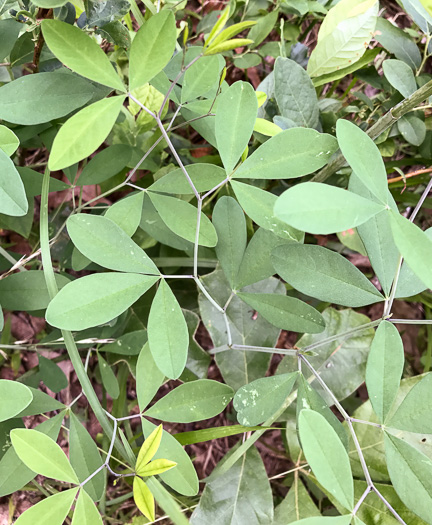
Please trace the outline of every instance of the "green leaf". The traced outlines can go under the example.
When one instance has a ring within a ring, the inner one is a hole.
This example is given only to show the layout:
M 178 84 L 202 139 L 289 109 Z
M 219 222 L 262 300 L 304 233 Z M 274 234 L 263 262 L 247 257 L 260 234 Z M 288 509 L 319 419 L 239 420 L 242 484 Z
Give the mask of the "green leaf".
M 138 358 L 136 369 L 136 392 L 140 411 L 144 411 L 147 406 L 152 400 L 162 384 L 163 384 L 165 376 L 158 368 L 150 350 L 149 344 L 147 342 L 142 349 Z
M 100 100 L 81 110 L 68 120 L 62 127 L 56 136 L 54 140 L 49 161 L 49 169 L 52 171 L 57 171 L 72 165 L 87 157 L 95 151 L 105 140 L 113 127 L 124 101 L 125 96 L 117 96 Z
M 216 247 L 216 254 L 224 272 L 232 288 L 234 288 L 235 280 L 245 251 L 247 239 L 246 226 L 246 222 L 243 211 L 239 204 L 231 197 L 224 196 L 218 200 L 213 211 L 213 223 L 217 232 L 218 240 Z
M 432 240 L 418 227 L 398 213 L 392 210 L 390 216 L 390 223 L 395 243 L 404 259 L 414 273 L 428 288 L 432 288 L 432 267 L 430 263 L 432 259 Z
M 100 374 L 103 385 L 106 391 L 113 399 L 117 399 L 120 394 L 120 390 L 118 382 L 116 376 L 113 371 L 111 367 L 107 362 L 102 356 L 98 354 L 98 361 Z
M 0 125 L 0 148 L 10 157 L 13 155 L 19 146 L 20 142 L 18 138 L 15 133 L 6 126 Z
M 292 525 L 350 525 L 352 519 L 352 515 L 336 516 L 327 516 L 313 517 L 302 519 L 299 521 L 292 522 Z
M 66 376 L 60 367 L 52 360 L 44 357 L 38 354 L 39 368 L 41 379 L 48 388 L 57 394 L 59 392 L 68 386 L 68 380 Z
M 34 125 L 44 123 L 64 116 L 86 104 L 93 96 L 95 89 L 92 84 L 77 76 L 63 72 L 49 72 L 45 73 L 38 73 L 21 77 L 12 82 L 6 84 L 0 88 L 0 118 L 12 123 L 26 125 Z
M 16 453 L 26 466 L 38 474 L 51 478 L 71 483 L 79 483 L 77 476 L 64 452 L 56 442 L 46 435 L 35 430 L 23 429 L 14 429 L 11 433 L 11 440 Z
M 33 396 L 29 388 L 23 384 L 11 380 L 1 379 L 0 382 L 0 398 L 2 401 L 0 407 L 0 422 L 13 418 L 21 412 L 31 403 Z
M 0 148 L 0 212 L 9 215 L 17 217 L 24 216 L 28 210 L 28 201 L 25 192 L 24 186 L 20 177 L 12 161 L 6 153 Z
M 166 458 L 177 463 L 176 468 L 163 473 L 159 476 L 161 480 L 177 492 L 186 496 L 193 496 L 198 493 L 199 483 L 195 469 L 191 460 L 183 448 L 174 437 L 164 430 L 162 435 L 162 439 L 159 447 L 153 459 L 161 459 Z M 142 418 L 142 423 L 144 434 L 147 438 L 157 426 Z
M 73 412 L 70 412 L 69 453 L 70 462 L 77 475 L 80 482 L 84 481 L 94 472 L 101 467 L 103 463 L 96 444 L 86 429 Z M 93 501 L 97 501 L 101 499 L 105 490 L 105 473 L 101 471 L 87 482 L 83 488 Z M 85 507 L 85 501 L 81 503 Z
M 256 21 L 244 21 L 239 23 L 233 24 L 229 26 L 219 33 L 212 41 L 210 47 L 213 48 L 227 41 L 233 37 L 238 35 L 238 34 L 256 24 Z
M 164 10 L 153 16 L 144 23 L 136 34 L 131 46 L 130 55 L 130 90 L 133 90 L 148 82 L 161 71 L 167 64 L 171 58 L 175 49 L 177 34 L 174 13 L 169 10 Z
M 420 146 L 424 142 L 426 135 L 427 128 L 425 122 L 419 118 L 414 115 L 410 114 L 402 116 L 398 121 L 397 126 L 399 131 L 403 138 L 409 143 L 415 146 Z
M 142 476 L 142 470 L 152 459 L 156 453 L 160 445 L 162 437 L 163 431 L 162 425 L 159 425 L 156 429 L 152 431 L 150 435 L 146 438 L 143 444 L 140 449 L 135 467 L 135 471 L 137 474 Z
M 43 20 L 41 25 L 44 38 L 46 43 L 55 56 L 69 68 L 81 75 L 102 84 L 121 91 L 125 93 L 125 88 L 109 59 L 95 41 L 79 28 L 64 22 L 57 20 Z
M 140 470 L 140 474 L 144 477 L 158 475 L 167 471 L 175 467 L 176 463 L 166 459 L 159 459 L 152 461 Z
M 240 159 L 242 154 L 246 148 L 251 137 L 257 115 L 258 107 L 257 100 L 254 89 L 249 83 L 238 81 L 233 84 L 218 97 L 218 102 L 215 119 L 215 132 L 219 153 L 227 174 L 231 173 Z
M 210 190 L 221 183 L 226 179 L 226 174 L 224 170 L 218 166 L 212 164 L 200 163 L 195 164 L 186 165 L 186 170 L 194 184 L 198 192 L 205 192 Z M 183 170 L 179 168 L 172 171 L 154 182 L 148 189 L 159 192 L 166 193 L 186 195 L 190 195 L 194 194 L 193 190 L 191 186 L 184 175 Z
M 383 62 L 383 68 L 384 76 L 388 81 L 402 96 L 406 98 L 413 94 L 418 89 L 417 86 L 413 71 L 410 66 L 400 60 L 392 59 L 388 59 Z
M 275 509 L 275 518 L 272 525 L 286 525 L 303 518 L 321 516 L 319 511 L 305 487 L 298 477 L 295 477 L 294 482 L 285 498 Z
M 147 330 L 138 330 L 124 334 L 118 338 L 115 342 L 107 344 L 99 348 L 99 351 L 104 352 L 108 352 L 121 355 L 133 356 L 134 355 L 139 355 L 143 347 L 147 341 Z
M 274 213 L 279 219 L 300 230 L 315 234 L 328 234 L 346 230 L 362 224 L 375 215 L 385 209 L 384 205 L 380 205 L 375 202 L 367 200 L 353 193 L 340 188 L 317 182 L 306 182 L 294 186 L 287 190 L 277 199 L 274 209 Z
M 67 407 L 52 397 L 45 393 L 40 390 L 30 387 L 28 387 L 33 395 L 33 399 L 29 405 L 16 416 L 19 417 L 23 417 L 41 414 L 52 411 L 57 410 L 62 410 Z
M 254 294 L 239 292 L 236 295 L 248 304 L 268 321 L 279 328 L 289 331 L 307 333 L 319 333 L 324 330 L 325 324 L 321 315 L 316 309 L 304 302 L 296 298 L 282 295 L 266 294 Z
M 275 10 L 269 13 L 264 16 L 260 16 L 255 26 L 253 26 L 248 34 L 248 36 L 254 43 L 250 46 L 252 50 L 257 47 L 268 35 L 273 29 L 277 21 L 279 12 L 277 8 Z
M 151 306 L 148 322 L 148 341 L 153 358 L 159 370 L 165 374 L 169 379 L 177 379 L 181 374 L 186 364 L 189 341 L 189 337 L 186 323 L 182 312 L 176 298 L 165 280 L 161 281 Z
M 204 51 L 204 56 L 212 55 L 214 54 L 226 52 L 241 47 L 246 46 L 254 42 L 250 39 L 231 39 L 219 44 L 209 46 L 205 52 Z
M 234 435 L 243 434 L 247 432 L 264 429 L 265 427 L 259 426 L 254 426 L 254 427 L 238 425 L 232 425 L 228 426 L 216 427 L 174 434 L 175 439 L 183 446 L 197 443 L 201 443 L 212 440 L 227 437 Z M 274 427 L 266 427 L 269 429 Z
M 238 200 L 241 206 L 245 212 L 256 224 L 282 238 L 299 242 L 303 239 L 303 234 L 288 225 L 277 218 L 274 213 L 274 207 L 277 200 L 277 196 L 268 191 L 265 191 L 257 187 L 236 181 L 231 181 L 231 185 Z
M 173 422 L 186 423 L 209 419 L 221 413 L 233 397 L 234 393 L 230 387 L 220 382 L 206 379 L 202 379 L 182 384 L 171 391 L 145 412 L 145 415 L 159 420 Z
M 348 436 L 343 426 L 324 400 L 319 394 L 309 383 L 303 374 L 300 374 L 298 378 L 297 387 L 298 387 L 297 396 L 297 406 L 296 408 L 297 420 L 302 409 L 310 409 L 322 415 L 335 431 L 346 449 L 348 450 Z
M 418 433 L 432 434 L 432 416 L 429 409 L 428 404 L 425 400 L 429 400 L 432 392 L 432 374 L 427 374 L 424 378 L 415 385 L 409 392 L 387 424 L 389 426 L 398 429 Z
M 399 257 L 399 251 L 394 243 L 390 223 L 389 213 L 384 210 L 357 227 L 357 231 L 365 247 L 372 266 L 379 280 L 385 294 L 387 297 L 389 296 Z M 373 195 L 353 172 L 350 177 L 349 186 L 349 190 L 367 199 L 374 200 Z M 397 205 L 389 194 L 389 205 L 397 210 Z
M 76 487 L 53 495 L 39 502 L 21 514 L 15 524 L 22 525 L 33 525 L 36 523 L 45 523 L 51 525 L 62 525 L 68 514 L 78 491 L 80 487 Z
M 181 103 L 183 104 L 204 95 L 214 86 L 219 84 L 220 72 L 220 66 L 219 57 L 215 56 L 211 56 L 207 57 L 203 57 L 195 63 L 185 72 L 181 94 Z
M 93 501 L 84 489 L 81 489 L 76 503 L 73 517 L 72 521 L 72 525 L 103 525 L 102 519 Z M 89 483 L 84 486 L 86 488 Z
M 46 315 L 47 322 L 56 327 L 67 330 L 81 330 L 106 323 L 122 313 L 158 281 L 157 277 L 125 273 L 100 273 L 83 277 L 71 282 L 56 295 L 47 308 Z
M 50 301 L 43 270 L 30 270 L 29 271 L 12 274 L 0 280 L 0 292 L 3 308 L 11 311 L 15 310 L 22 311 L 35 311 L 47 308 Z M 63 275 L 56 274 L 56 283 L 60 289 L 70 282 L 68 278 Z
M 267 120 L 261 118 L 257 118 L 254 125 L 254 131 L 267 136 L 272 137 L 281 132 L 282 132 L 282 128 L 271 122 Z
M 226 7 L 220 14 L 217 18 L 217 20 L 215 24 L 211 30 L 204 43 L 204 47 L 207 47 L 222 30 L 225 26 L 230 16 L 230 7 Z
M 318 245 L 296 245 L 295 244 L 276 247 L 272 253 L 272 262 L 277 273 L 293 287 L 305 294 L 327 302 L 349 306 L 362 306 L 383 300 L 382 295 L 358 269 L 344 257 L 337 253 Z
M 307 128 L 316 128 L 319 124 L 319 114 L 318 101 L 316 91 L 309 76 L 301 65 L 294 61 L 283 57 L 278 57 L 275 62 L 274 71 L 275 93 L 276 100 L 282 116 L 291 119 L 297 126 Z
M 307 461 L 312 469 L 320 484 L 327 490 L 346 508 L 350 510 L 354 507 L 354 489 L 351 469 L 348 455 L 343 445 L 335 431 L 322 415 L 311 410 L 305 409 L 300 412 L 299 419 L 299 432 L 302 448 Z
M 290 374 L 284 374 L 261 378 L 250 383 L 242 387 L 236 392 L 233 403 L 234 407 L 237 412 L 237 419 L 241 425 L 248 426 L 254 426 L 260 424 L 277 412 L 277 411 L 290 393 L 296 381 L 298 374 L 295 372 Z
M 366 374 L 366 384 L 370 400 L 375 412 L 378 416 L 380 421 L 384 423 L 396 397 L 404 365 L 404 353 L 402 340 L 396 327 L 390 322 L 383 321 L 378 327 L 372 344 L 367 363 Z
M 339 119 L 336 124 L 336 132 L 339 146 L 344 156 L 356 175 L 370 192 L 383 204 L 387 204 L 389 199 L 387 176 L 384 163 L 378 148 L 370 137 L 356 125 L 346 120 Z
M 185 201 L 171 196 L 149 192 L 150 199 L 164 222 L 175 234 L 191 242 L 195 242 L 197 223 L 197 208 Z M 217 244 L 217 235 L 214 226 L 205 214 L 201 213 L 200 226 L 198 244 L 205 246 L 212 247 Z
M 8 57 L 14 46 L 18 38 L 20 32 L 22 28 L 22 24 L 13 18 L 9 18 L 0 20 L 0 32 L 2 35 L 2 39 L 0 43 L 0 60 L 3 61 L 7 57 Z
M 405 261 L 402 265 L 399 277 L 396 293 L 396 298 L 406 297 L 410 297 L 418 294 L 422 292 L 427 288 L 425 284 L 415 275 L 409 266 Z M 432 228 L 430 228 L 424 232 L 428 237 L 428 238 L 432 240 Z M 393 275 L 394 277 L 395 272 L 394 270 Z M 389 228 L 390 230 L 390 223 Z
M 152 494 L 147 486 L 142 479 L 135 475 L 133 483 L 133 492 L 134 500 L 138 508 L 144 515 L 149 521 L 153 522 L 155 519 L 154 499 Z
M 310 129 L 300 128 L 292 128 L 279 133 L 260 146 L 233 174 L 233 178 L 270 179 L 286 179 L 300 177 L 314 172 L 326 164 L 337 148 L 337 141 L 333 136 Z
M 343 68 L 359 60 L 365 52 L 375 30 L 378 12 L 378 2 L 373 0 L 364 2 L 360 9 L 348 0 L 332 8 L 329 12 L 321 27 L 318 37 L 318 44 L 310 55 L 307 71 L 311 77 L 315 77 L 330 73 Z M 347 4 L 351 6 L 352 12 L 344 10 Z
M 414 41 L 407 32 L 392 24 L 390 21 L 380 16 L 377 20 L 375 39 L 387 50 L 396 56 L 396 58 L 403 61 L 415 70 L 420 66 L 422 58 L 419 49 Z
M 158 269 L 146 254 L 115 222 L 104 216 L 85 214 L 77 214 L 69 217 L 67 221 L 67 230 L 72 241 L 78 250 L 90 260 L 108 269 L 126 272 L 132 272 L 159 275 Z
M 387 465 L 392 483 L 398 495 L 406 506 L 413 511 L 421 518 L 430 523 L 430 518 L 432 514 L 432 482 L 430 474 L 432 470 L 432 463 L 431 459 L 400 439 L 392 435 L 386 433 L 384 437 Z
M 130 195 L 123 199 L 116 202 L 109 207 L 104 216 L 114 222 L 130 237 L 134 235 L 139 226 L 141 220 L 144 196 L 144 192 L 140 191 L 140 192 Z
M 123 144 L 114 144 L 97 153 L 85 166 L 78 179 L 77 184 L 81 186 L 86 185 L 100 184 L 117 174 L 126 167 L 130 160 L 132 154 L 132 150 L 130 146 Z
M 257 450 L 252 446 L 228 471 L 206 485 L 198 507 L 194 510 L 191 520 L 191 525 L 213 525 L 222 519 L 225 525 L 231 525 L 247 523 L 255 525 L 267 525 L 273 521 L 273 505 L 271 489 L 263 463 Z
M 102 30 L 107 32 L 106 25 L 114 23 L 118 20 L 122 19 L 130 10 L 131 6 L 128 0 L 108 0 L 103 2 L 99 2 L 96 0 L 85 0 L 84 2 L 87 19 L 87 25 L 91 27 L 97 26 L 104 29 Z

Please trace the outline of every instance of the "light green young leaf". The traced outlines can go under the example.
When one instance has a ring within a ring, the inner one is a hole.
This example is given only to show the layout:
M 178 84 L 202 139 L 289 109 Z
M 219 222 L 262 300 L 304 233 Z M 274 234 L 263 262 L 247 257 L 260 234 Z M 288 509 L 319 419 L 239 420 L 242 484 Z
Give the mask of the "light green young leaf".
M 261 118 L 257 118 L 254 127 L 254 131 L 266 136 L 272 137 L 282 132 L 281 128 L 275 124 L 267 120 Z
M 63 72 L 46 72 L 23 76 L 2 86 L 0 90 L 0 118 L 12 123 L 26 125 L 34 125 L 44 123 L 64 116 L 86 104 L 93 96 L 95 89 L 92 84 L 77 76 Z
M 177 34 L 174 13 L 167 9 L 153 16 L 144 23 L 136 34 L 131 46 L 130 55 L 130 90 L 133 90 L 148 82 L 164 68 L 170 60 L 175 49 Z
M 46 43 L 55 56 L 69 68 L 83 76 L 99 83 L 124 92 L 125 88 L 109 59 L 95 41 L 79 28 L 59 20 L 43 20 L 41 25 L 44 38 Z
M 146 416 L 160 420 L 172 422 L 187 423 L 209 419 L 219 414 L 223 411 L 234 395 L 232 388 L 220 382 L 206 379 L 202 379 L 182 384 L 171 391 L 145 412 Z
M 372 37 L 376 24 L 379 6 L 378 1 L 371 0 L 360 4 L 359 9 L 354 8 L 353 11 L 339 14 L 330 24 L 323 23 L 324 30 L 319 31 L 318 44 L 311 54 L 307 70 L 311 77 L 315 77 L 330 73 L 356 62 L 363 56 Z M 338 4 L 330 10 L 326 18 L 331 18 L 333 9 L 341 9 L 347 4 L 353 5 L 352 1 L 346 0 L 338 8 Z M 361 9 L 364 5 L 366 10 Z
M 99 273 L 83 277 L 71 282 L 56 295 L 47 308 L 46 315 L 47 322 L 56 327 L 67 330 L 81 330 L 107 323 L 122 313 L 159 280 L 157 277 L 126 273 Z
M 233 174 L 233 178 L 270 179 L 286 179 L 300 177 L 314 172 L 326 164 L 337 148 L 337 141 L 333 136 L 304 128 L 292 128 L 279 133 L 260 146 Z
M 392 210 L 390 216 L 390 223 L 395 243 L 404 259 L 414 273 L 428 288 L 432 288 L 432 266 L 430 262 L 432 259 L 432 240 L 417 226 L 396 212 Z
M 372 194 L 383 204 L 387 204 L 389 199 L 387 176 L 384 163 L 378 148 L 369 136 L 356 125 L 346 120 L 339 119 L 336 124 L 336 133 L 340 149 L 355 174 Z
M 372 266 L 387 297 L 390 293 L 399 258 L 399 251 L 394 243 L 390 223 L 389 213 L 384 210 L 357 227 L 357 231 L 365 247 Z M 353 172 L 350 177 L 349 186 L 349 190 L 367 199 L 374 200 L 374 196 Z M 390 194 L 389 197 L 389 206 L 397 211 L 397 206 Z
M 216 254 L 229 283 L 233 289 L 235 281 L 246 247 L 247 237 L 246 226 L 246 222 L 243 211 L 237 201 L 231 197 L 224 196 L 218 200 L 214 208 L 212 217 L 218 238 L 218 242 L 216 246 Z
M 110 396 L 114 399 L 118 398 L 120 394 L 120 390 L 118 382 L 116 377 L 111 367 L 103 357 L 98 353 L 98 358 L 99 370 L 103 386 L 108 394 Z
M 177 492 L 186 496 L 193 496 L 198 493 L 199 483 L 195 469 L 191 460 L 183 448 L 173 436 L 164 430 L 162 434 L 162 439 L 159 447 L 154 457 L 156 459 L 166 458 L 177 463 L 177 467 L 159 475 L 163 482 L 165 483 Z M 144 435 L 146 439 L 157 426 L 142 418 L 142 423 Z
M 327 302 L 348 306 L 356 307 L 374 303 L 384 299 L 382 295 L 358 269 L 343 256 L 321 246 L 313 245 L 292 245 L 276 247 L 272 253 L 272 261 L 277 273 L 293 287 L 305 294 Z
M 70 462 L 75 471 L 80 482 L 85 480 L 103 464 L 101 457 L 95 442 L 86 429 L 73 412 L 70 412 L 69 453 Z M 94 502 L 100 500 L 105 490 L 105 473 L 101 471 L 87 482 L 84 486 L 84 490 Z
M 417 89 L 417 85 L 412 68 L 401 60 L 392 59 L 388 59 L 383 62 L 383 69 L 384 75 L 390 84 L 406 98 L 412 95 Z
M 28 208 L 28 202 L 23 184 L 19 174 L 16 169 L 13 162 L 5 152 L 0 147 L 0 213 L 12 216 L 18 217 L 26 215 Z
M 77 476 L 64 452 L 56 442 L 46 435 L 35 430 L 25 429 L 13 429 L 10 434 L 12 443 L 16 453 L 26 466 L 38 474 L 51 478 L 71 483 L 79 483 Z
M 328 234 L 346 230 L 362 224 L 372 217 L 385 209 L 384 205 L 368 200 L 353 193 L 340 188 L 317 182 L 308 182 L 299 184 L 287 190 L 277 199 L 274 209 L 275 214 L 279 219 L 300 230 L 314 234 Z
M 257 21 L 244 21 L 239 23 L 233 24 L 229 26 L 220 32 L 212 41 L 210 47 L 213 48 L 217 46 L 222 43 L 229 41 L 232 37 L 236 36 L 243 31 L 255 25 Z
M 184 432 L 174 434 L 175 439 L 182 445 L 185 446 L 191 444 L 200 443 L 239 434 L 243 434 L 250 431 L 260 430 L 264 427 L 259 426 L 249 427 L 251 426 L 233 425 L 209 428 L 194 431 Z M 266 427 L 270 429 L 274 427 Z
M 194 511 L 191 520 L 191 525 L 213 525 L 223 518 L 223 525 L 249 524 L 254 525 L 270 525 L 273 521 L 273 499 L 269 481 L 261 458 L 255 447 L 251 447 L 228 471 L 206 484 L 204 491 L 198 506 Z M 228 454 L 229 458 L 233 450 Z
M 114 222 L 108 218 L 100 215 L 82 214 L 77 214 L 69 217 L 67 224 L 67 230 L 72 241 L 78 250 L 90 260 L 108 269 L 126 272 L 132 272 L 158 275 L 159 271 L 155 265 L 142 249 Z
M 72 521 L 72 525 L 103 525 L 102 519 L 100 514 L 97 509 L 93 501 L 84 489 L 81 489 L 76 504 Z M 87 487 L 87 483 L 84 488 Z
M 347 433 L 341 423 L 325 401 L 315 389 L 309 383 L 303 374 L 300 374 L 298 378 L 297 385 L 298 389 L 297 394 L 297 402 L 296 413 L 298 419 L 300 412 L 304 409 L 309 409 L 321 414 L 332 427 L 347 450 L 349 445 Z
M 0 149 L 10 157 L 13 155 L 19 146 L 20 142 L 18 138 L 14 132 L 10 129 L 4 125 L 0 125 Z
M 231 173 L 245 150 L 251 137 L 257 115 L 258 107 L 257 99 L 252 85 L 246 82 L 238 81 L 232 85 L 219 96 L 215 119 L 215 132 L 219 153 L 227 174 Z
M 324 329 L 325 323 L 321 315 L 316 309 L 304 302 L 294 297 L 277 294 L 255 294 L 239 292 L 236 294 L 239 297 L 272 324 L 281 329 L 295 332 L 308 333 L 321 333 Z
M 204 43 L 204 47 L 208 47 L 208 46 L 218 34 L 222 31 L 226 24 L 230 16 L 230 8 L 228 5 L 221 13 L 216 22 L 214 26 L 211 30 L 209 34 Z
M 275 62 L 274 71 L 275 93 L 276 101 L 281 112 L 281 115 L 292 120 L 297 126 L 305 128 L 316 128 L 319 124 L 319 114 L 318 101 L 316 91 L 309 76 L 303 67 L 293 60 L 282 57 L 278 57 Z
M 264 377 L 241 387 L 235 394 L 233 403 L 234 407 L 237 412 L 237 419 L 240 424 L 246 426 L 253 426 L 261 424 L 278 410 L 290 393 L 298 376 L 296 372 L 289 374 L 282 374 L 269 377 Z
M 0 422 L 2 422 L 13 418 L 21 412 L 31 403 L 33 396 L 29 388 L 23 384 L 16 381 L 1 379 L 0 382 L 0 398 L 2 401 L 0 405 Z
M 36 523 L 45 523 L 51 525 L 62 525 L 68 514 L 78 491 L 80 487 L 76 487 L 53 495 L 39 502 L 25 511 L 18 519 L 15 523 L 15 525 L 33 525 Z
M 198 192 L 205 192 L 210 190 L 225 180 L 227 176 L 224 169 L 213 164 L 199 163 L 186 165 L 186 169 Z M 158 192 L 185 195 L 193 195 L 193 190 L 182 170 L 179 168 L 170 172 L 166 175 L 154 182 L 148 189 Z
M 399 278 L 398 284 L 396 292 L 396 298 L 406 297 L 410 297 L 417 294 L 423 292 L 427 288 L 425 284 L 415 275 L 407 263 L 403 262 L 400 273 Z M 432 240 L 432 227 L 423 232 Z
M 346 450 L 335 431 L 322 415 L 311 410 L 305 409 L 300 412 L 299 419 L 299 432 L 302 448 L 307 461 L 312 469 L 320 484 L 327 490 L 346 508 L 350 510 L 354 507 L 354 487 L 349 457 Z
M 399 386 L 404 364 L 404 353 L 402 340 L 396 327 L 390 322 L 383 321 L 379 326 L 376 331 L 367 362 L 366 373 L 366 384 L 370 400 L 375 412 L 378 416 L 381 423 L 384 423 L 396 397 Z
M 138 402 L 140 411 L 144 411 L 147 406 L 152 400 L 160 387 L 163 384 L 165 376 L 158 368 L 151 353 L 148 341 L 142 349 L 138 358 L 136 369 L 136 389 Z
M 100 100 L 81 110 L 68 120 L 62 127 L 54 139 L 48 166 L 51 171 L 57 171 L 70 166 L 79 161 L 87 157 L 92 153 L 104 142 L 111 130 L 116 120 L 124 101 L 125 96 L 117 96 Z
M 238 38 L 240 39 L 234 39 L 228 40 L 219 44 L 212 45 L 204 52 L 204 56 L 214 55 L 214 54 L 226 52 L 241 47 L 246 46 L 253 43 L 252 39 L 244 39 Z
M 189 342 L 189 337 L 185 319 L 176 298 L 165 280 L 161 280 L 155 297 L 152 303 L 148 320 L 148 341 L 153 358 L 160 371 L 164 373 L 169 379 L 177 379 L 183 371 L 186 364 Z
M 276 217 L 273 210 L 277 200 L 277 196 L 268 191 L 263 190 L 258 187 L 236 181 L 231 181 L 231 185 L 238 200 L 241 206 L 245 212 L 256 224 L 282 238 L 292 241 L 300 242 L 303 238 L 303 233 L 287 225 Z
M 140 449 L 135 467 L 135 471 L 137 474 L 142 476 L 142 470 L 152 459 L 156 453 L 160 445 L 161 439 L 162 439 L 163 429 L 162 425 L 160 425 L 152 431 L 150 435 L 146 438 L 143 444 Z
M 143 477 L 147 477 L 161 474 L 175 467 L 176 463 L 172 461 L 165 459 L 157 459 L 152 461 L 141 469 L 140 473 Z
M 350 525 L 352 519 L 352 515 L 334 516 L 321 516 L 306 518 L 299 521 L 292 522 L 292 525 Z
M 404 441 L 392 435 L 385 433 L 384 437 L 387 466 L 393 486 L 403 503 L 411 510 L 429 524 L 432 513 L 432 480 L 430 474 L 432 470 L 432 463 L 431 459 Z
M 432 374 L 429 373 L 411 389 L 394 414 L 387 423 L 388 426 L 401 430 L 405 430 L 409 432 L 419 433 L 432 434 L 432 415 L 427 401 L 432 394 Z
M 114 222 L 130 237 L 136 232 L 141 220 L 144 196 L 144 192 L 140 191 L 114 203 L 109 207 L 104 216 Z
M 154 499 L 152 494 L 147 486 L 143 480 L 135 475 L 133 483 L 133 492 L 134 500 L 138 508 L 151 523 L 155 520 L 155 510 Z
M 195 242 L 197 222 L 197 208 L 185 201 L 171 196 L 149 192 L 148 194 L 155 208 L 166 225 L 177 235 L 191 242 Z M 213 225 L 206 215 L 201 213 L 199 237 L 198 244 L 205 246 L 212 247 L 217 244 L 217 234 Z
M 203 57 L 195 63 L 185 72 L 183 82 L 181 94 L 181 100 L 182 104 L 186 103 L 206 94 L 214 85 L 218 86 L 220 74 L 220 68 L 219 57 L 215 56 L 211 56 L 207 57 Z

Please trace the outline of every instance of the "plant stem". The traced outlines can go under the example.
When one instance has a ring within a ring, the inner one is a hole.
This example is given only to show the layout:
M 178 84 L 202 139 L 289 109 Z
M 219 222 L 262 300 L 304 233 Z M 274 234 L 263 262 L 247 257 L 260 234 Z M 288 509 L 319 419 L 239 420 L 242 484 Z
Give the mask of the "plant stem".
M 432 80 L 430 80 L 410 96 L 399 103 L 384 115 L 372 126 L 368 129 L 367 134 L 374 140 L 401 118 L 404 115 L 415 108 L 419 104 L 432 95 Z M 341 152 L 339 154 L 310 180 L 314 182 L 323 182 L 329 178 L 334 173 L 346 164 L 345 159 Z

